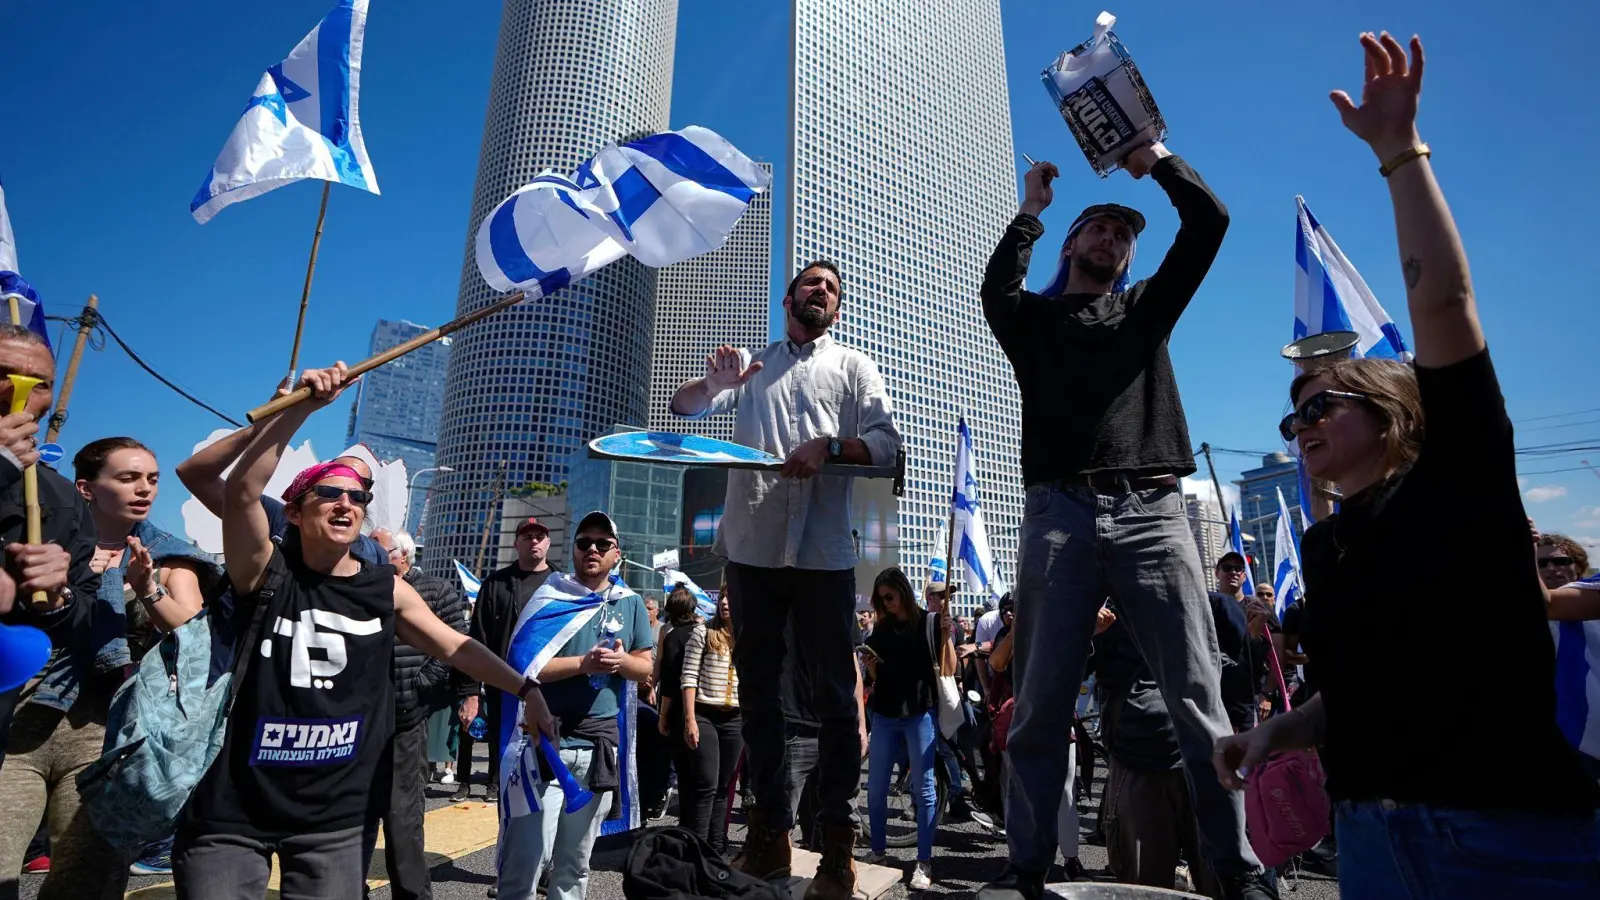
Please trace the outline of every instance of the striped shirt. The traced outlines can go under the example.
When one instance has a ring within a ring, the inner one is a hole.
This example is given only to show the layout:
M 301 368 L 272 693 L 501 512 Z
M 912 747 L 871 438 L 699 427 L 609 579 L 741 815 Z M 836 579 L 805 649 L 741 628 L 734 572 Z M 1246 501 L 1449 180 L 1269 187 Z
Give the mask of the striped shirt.
M 738 677 L 733 665 L 731 654 L 718 652 L 707 644 L 707 627 L 697 623 L 685 647 L 682 680 L 682 689 L 696 689 L 696 706 L 738 707 Z

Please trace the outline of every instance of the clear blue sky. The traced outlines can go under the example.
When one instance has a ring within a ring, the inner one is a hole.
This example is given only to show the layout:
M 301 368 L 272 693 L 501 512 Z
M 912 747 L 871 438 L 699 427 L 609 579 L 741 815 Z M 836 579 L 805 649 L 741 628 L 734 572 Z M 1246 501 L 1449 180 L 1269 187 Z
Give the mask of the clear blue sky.
M 1193 438 L 1219 447 L 1273 450 L 1290 368 L 1276 353 L 1290 337 L 1295 193 L 1306 199 L 1408 334 L 1388 201 L 1370 153 L 1342 128 L 1325 92 L 1359 87 L 1362 66 L 1355 36 L 1363 29 L 1421 32 L 1430 52 L 1421 127 L 1467 243 L 1485 325 L 1523 445 L 1600 440 L 1600 412 L 1536 419 L 1598 407 L 1591 348 L 1597 328 L 1592 217 L 1600 186 L 1589 156 L 1600 135 L 1591 107 L 1600 87 L 1592 44 L 1600 19 L 1595 3 L 1555 3 L 1521 26 L 1498 3 L 1466 2 L 1232 3 L 1128 2 L 1115 5 L 1119 27 L 1171 125 L 1170 147 L 1194 163 L 1232 210 L 1233 227 L 1215 268 L 1171 340 Z M 268 393 L 285 368 L 319 187 L 303 182 L 229 209 L 202 228 L 186 208 L 263 69 L 282 58 L 328 8 L 328 0 L 288 0 L 268 5 L 171 0 L 163 4 L 72 4 L 23 0 L 0 7 L 7 48 L 0 97 L 7 137 L 0 159 L 23 272 L 42 292 L 52 314 L 73 314 L 92 291 L 122 337 L 171 377 L 237 417 Z M 378 316 L 436 324 L 453 315 L 500 12 L 498 3 L 426 4 L 373 0 L 363 69 L 362 123 L 383 196 L 333 189 L 302 361 L 359 360 Z M 778 163 L 776 221 L 782 223 L 787 140 L 788 3 L 681 0 L 671 125 L 701 124 L 719 131 L 752 156 Z M 1063 165 L 1057 204 L 1044 221 L 1056 235 L 1086 202 L 1121 200 L 1150 214 L 1138 275 L 1155 265 L 1177 223 L 1154 184 L 1094 177 L 1046 97 L 1037 73 L 1055 54 L 1088 36 L 1098 5 L 1006 0 L 1002 7 L 1016 149 Z M 219 421 L 160 386 L 112 347 L 86 357 L 63 442 L 69 453 L 94 437 L 129 433 L 153 445 L 169 472 Z M 1531 511 L 1544 527 L 1600 541 L 1600 481 L 1588 471 L 1536 474 L 1578 466 L 1579 454 L 1525 462 Z M 325 456 L 342 445 L 345 409 L 317 417 L 305 433 Z M 157 507 L 156 522 L 180 532 L 183 491 L 172 478 Z M 960 64 L 962 47 L 927 47 L 928 66 Z M 1228 454 L 1217 459 L 1225 480 L 1257 462 Z

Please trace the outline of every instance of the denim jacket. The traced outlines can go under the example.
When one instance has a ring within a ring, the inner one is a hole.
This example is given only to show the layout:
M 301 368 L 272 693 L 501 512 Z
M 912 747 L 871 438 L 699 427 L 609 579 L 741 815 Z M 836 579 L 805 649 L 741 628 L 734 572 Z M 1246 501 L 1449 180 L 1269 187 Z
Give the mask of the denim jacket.
M 121 559 L 101 573 L 97 595 L 87 631 L 79 635 L 52 661 L 35 691 L 26 701 L 65 711 L 70 710 L 87 679 L 91 676 L 117 672 L 117 683 L 123 669 L 134 663 L 129 644 L 123 576 L 128 562 L 128 554 L 125 550 Z M 190 559 L 219 572 L 212 557 L 189 543 L 143 520 L 130 533 L 140 539 L 158 565 L 171 559 Z

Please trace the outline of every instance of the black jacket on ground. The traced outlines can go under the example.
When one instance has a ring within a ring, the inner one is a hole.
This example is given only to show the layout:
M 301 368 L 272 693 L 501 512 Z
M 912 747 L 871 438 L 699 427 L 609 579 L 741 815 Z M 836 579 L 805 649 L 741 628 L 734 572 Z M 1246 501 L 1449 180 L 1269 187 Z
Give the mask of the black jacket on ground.
M 436 703 L 449 698 L 450 669 L 448 665 L 396 639 L 392 665 L 395 689 L 396 731 L 412 727 L 420 720 L 427 717 Z M 466 603 L 459 587 L 451 581 L 425 574 L 413 566 L 403 579 L 415 589 L 436 616 L 460 633 L 467 634 Z

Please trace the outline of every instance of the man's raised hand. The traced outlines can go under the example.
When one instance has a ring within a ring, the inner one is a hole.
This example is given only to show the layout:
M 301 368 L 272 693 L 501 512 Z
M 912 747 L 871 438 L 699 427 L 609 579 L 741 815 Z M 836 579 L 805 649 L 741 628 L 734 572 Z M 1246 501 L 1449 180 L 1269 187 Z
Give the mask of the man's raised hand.
M 1172 155 L 1161 142 L 1151 142 L 1132 151 L 1123 161 L 1123 166 L 1133 178 L 1140 179 L 1148 175 L 1154 165 L 1162 159 Z
M 707 355 L 707 370 L 705 382 L 709 395 L 714 396 L 726 390 L 737 388 L 742 385 L 763 368 L 763 363 L 756 361 L 746 366 L 741 352 L 727 344 Z
M 1038 217 L 1053 201 L 1053 188 L 1050 182 L 1060 175 L 1059 170 L 1052 162 L 1041 161 L 1035 163 L 1025 175 L 1024 184 L 1024 198 L 1020 212 Z

